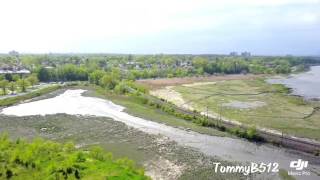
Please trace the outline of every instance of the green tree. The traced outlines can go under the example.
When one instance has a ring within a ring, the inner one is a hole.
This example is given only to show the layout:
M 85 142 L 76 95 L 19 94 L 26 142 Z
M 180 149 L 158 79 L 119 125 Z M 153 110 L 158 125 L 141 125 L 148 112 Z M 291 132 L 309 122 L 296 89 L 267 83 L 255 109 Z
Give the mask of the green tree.
M 193 58 L 192 63 L 195 68 L 205 68 L 208 64 L 209 63 L 207 58 L 196 56 L 198 57 Z
M 280 64 L 282 65 L 277 65 L 275 68 L 275 72 L 278 73 L 287 74 L 291 72 L 291 67 L 290 69 L 289 65 L 285 64 Z
M 23 78 L 23 79 L 18 80 L 17 82 L 19 86 L 20 87 L 22 92 L 26 92 L 27 88 L 30 84 L 27 80 Z
M 124 81 L 122 81 L 116 85 L 114 89 L 116 93 L 121 94 L 125 94 L 130 92 L 130 88 L 129 85 Z
M 121 72 L 119 68 L 112 68 L 111 72 L 111 76 L 116 80 L 120 80 L 122 77 L 121 76 Z
M 12 81 L 13 79 L 12 74 L 5 74 L 5 79 L 9 81 Z
M 43 82 L 47 82 L 51 80 L 51 76 L 49 70 L 43 67 L 41 67 L 38 72 L 38 79 Z
M 3 95 L 6 95 L 7 94 L 6 91 L 9 81 L 7 80 L 1 80 L 0 83 L 0 88 L 2 89 Z
M 107 74 L 105 75 L 101 78 L 99 83 L 101 87 L 102 86 L 103 87 L 111 90 L 115 88 L 115 87 L 118 83 L 118 79 L 114 77 L 110 74 Z
M 18 81 L 20 79 L 20 75 L 15 74 L 15 75 L 12 76 L 12 80 L 14 81 Z
M 100 80 L 106 73 L 104 71 L 100 70 L 95 70 L 94 72 L 90 73 L 89 78 L 90 82 L 95 84 L 98 85 L 99 85 Z
M 15 94 L 14 93 L 17 87 L 16 82 L 12 82 L 14 81 L 10 82 L 8 86 L 10 91 L 11 91 L 11 94 Z
M 28 77 L 27 80 L 28 81 L 29 81 L 32 87 L 39 82 L 38 78 L 36 77 L 38 76 L 32 75 Z

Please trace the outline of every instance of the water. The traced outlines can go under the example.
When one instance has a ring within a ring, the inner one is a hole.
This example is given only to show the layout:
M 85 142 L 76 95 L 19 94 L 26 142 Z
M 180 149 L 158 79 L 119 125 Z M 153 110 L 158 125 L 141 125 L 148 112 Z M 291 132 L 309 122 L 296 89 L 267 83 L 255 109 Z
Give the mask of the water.
M 283 84 L 290 88 L 292 88 L 293 92 L 293 94 L 302 96 L 306 98 L 307 99 L 320 99 L 320 66 L 312 66 L 309 72 L 292 75 L 287 78 L 269 79 L 268 82 L 275 84 Z
M 42 115 L 64 113 L 74 115 L 84 115 L 110 117 L 117 121 L 121 121 L 129 126 L 133 127 L 150 134 L 160 134 L 166 136 L 175 141 L 180 145 L 194 148 L 208 155 L 218 157 L 222 159 L 234 162 L 278 162 L 281 168 L 290 170 L 289 163 L 294 160 L 303 159 L 302 156 L 284 151 L 283 149 L 264 145 L 259 145 L 244 140 L 225 137 L 221 137 L 211 136 L 190 131 L 186 131 L 159 123 L 132 116 L 124 112 L 123 113 L 124 107 L 115 104 L 110 101 L 93 97 L 85 97 L 81 95 L 86 90 L 67 90 L 62 94 L 53 98 L 21 104 L 3 109 L 1 113 L 5 115 L 21 116 Z M 319 172 L 320 171 L 320 167 L 311 163 L 307 169 L 311 168 Z M 303 179 L 317 179 L 320 177 L 316 177 L 314 174 L 310 176 L 303 176 Z

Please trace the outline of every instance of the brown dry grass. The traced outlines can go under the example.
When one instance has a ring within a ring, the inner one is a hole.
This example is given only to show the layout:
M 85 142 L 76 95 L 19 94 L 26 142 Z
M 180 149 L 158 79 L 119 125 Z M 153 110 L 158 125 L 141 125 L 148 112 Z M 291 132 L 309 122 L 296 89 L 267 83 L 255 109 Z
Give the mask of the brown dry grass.
M 173 86 L 185 84 L 189 84 L 197 82 L 209 82 L 214 81 L 233 80 L 238 80 L 253 79 L 259 77 L 263 77 L 263 75 L 258 75 L 248 74 L 246 75 L 242 74 L 238 74 L 236 75 L 217 75 L 205 76 L 193 77 L 173 78 L 167 78 L 151 79 L 137 80 L 137 83 L 144 85 L 145 85 L 151 89 L 157 89 L 162 88 L 166 86 Z

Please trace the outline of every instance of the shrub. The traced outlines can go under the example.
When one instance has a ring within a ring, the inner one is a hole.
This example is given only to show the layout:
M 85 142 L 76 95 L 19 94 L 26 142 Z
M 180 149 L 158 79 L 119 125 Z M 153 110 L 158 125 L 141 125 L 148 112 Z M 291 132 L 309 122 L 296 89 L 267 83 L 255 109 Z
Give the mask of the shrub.
M 256 139 L 257 135 L 257 133 L 256 128 L 250 127 L 252 128 L 247 129 L 246 133 L 246 137 L 249 139 Z
M 30 143 L 20 140 L 13 142 L 9 140 L 7 135 L 2 135 L 0 138 L 0 153 L 6 156 L 0 156 L 0 179 L 9 179 L 14 177 L 16 179 L 34 179 L 35 176 L 38 179 L 104 179 L 149 179 L 149 177 L 145 176 L 143 170 L 137 168 L 131 160 L 125 159 L 113 159 L 110 153 L 106 153 L 100 148 L 95 147 L 88 151 L 80 150 L 70 146 L 71 144 L 64 145 L 57 143 L 40 139 L 37 139 Z
M 54 86 L 47 87 L 30 93 L 28 93 L 24 95 L 12 97 L 7 98 L 3 99 L 0 100 L 0 106 L 7 106 L 12 105 L 16 103 L 24 100 L 29 99 L 45 94 L 52 92 L 62 87 L 58 85 L 54 85 Z
M 126 94 L 130 92 L 128 85 L 124 82 L 123 81 L 121 82 L 115 86 L 114 91 L 119 94 Z

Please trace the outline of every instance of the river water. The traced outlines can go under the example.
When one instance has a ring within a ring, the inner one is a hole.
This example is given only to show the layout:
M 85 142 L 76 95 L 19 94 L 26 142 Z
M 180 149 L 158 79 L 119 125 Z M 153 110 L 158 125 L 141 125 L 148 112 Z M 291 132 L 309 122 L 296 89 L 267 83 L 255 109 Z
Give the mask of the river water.
M 291 75 L 287 78 L 281 78 L 269 79 L 268 81 L 269 83 L 278 84 L 283 84 L 292 89 L 293 90 L 293 94 L 302 96 L 306 98 L 307 99 L 320 99 L 320 66 L 312 66 L 310 70 L 310 71 L 303 73 Z
M 172 140 L 183 146 L 191 147 L 210 156 L 215 156 L 228 161 L 244 163 L 247 162 L 262 162 L 266 163 L 271 162 L 276 162 L 280 164 L 280 168 L 292 170 L 289 166 L 290 162 L 299 159 L 304 159 L 307 157 L 293 153 L 289 153 L 283 149 L 267 145 L 258 145 L 245 140 L 226 137 L 221 137 L 211 136 L 190 131 L 186 131 L 178 128 L 132 116 L 123 111 L 124 107 L 115 104 L 110 101 L 98 98 L 81 96 L 85 90 L 78 89 L 80 90 L 68 90 L 56 97 L 17 105 L 2 109 L 1 114 L 7 115 L 18 116 L 47 115 L 51 114 L 64 113 L 74 115 L 99 116 L 110 117 L 117 121 L 121 121 L 129 126 L 136 128 L 144 132 L 152 134 L 160 134 L 168 137 Z M 320 173 L 320 168 L 319 164 L 314 164 L 310 161 L 307 170 L 312 172 L 309 176 L 297 177 L 303 179 L 319 179 L 319 176 L 315 175 L 313 172 L 317 172 Z

